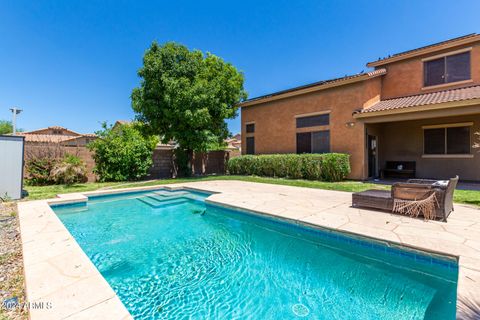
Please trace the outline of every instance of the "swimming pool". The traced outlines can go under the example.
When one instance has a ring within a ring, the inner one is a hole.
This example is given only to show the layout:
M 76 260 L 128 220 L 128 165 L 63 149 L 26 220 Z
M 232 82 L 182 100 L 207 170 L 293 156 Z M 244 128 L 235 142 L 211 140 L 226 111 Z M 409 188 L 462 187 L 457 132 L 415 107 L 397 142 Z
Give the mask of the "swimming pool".
M 135 319 L 179 319 L 189 317 L 193 319 L 394 319 L 455 319 L 458 267 L 455 261 L 339 233 L 286 223 L 280 220 L 207 204 L 203 201 L 209 194 L 187 191 L 174 191 L 160 190 L 88 198 L 88 203 L 52 207 L 58 216 L 117 294 Z

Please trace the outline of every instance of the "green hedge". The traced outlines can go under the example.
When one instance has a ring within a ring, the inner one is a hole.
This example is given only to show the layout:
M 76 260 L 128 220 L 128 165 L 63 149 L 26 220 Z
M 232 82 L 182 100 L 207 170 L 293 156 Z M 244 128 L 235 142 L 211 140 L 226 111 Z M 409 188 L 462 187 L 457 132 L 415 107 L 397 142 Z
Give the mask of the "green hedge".
M 302 179 L 328 181 L 339 181 L 345 179 L 350 172 L 349 155 L 337 153 L 329 153 L 325 154 L 285 154 L 263 155 L 245 155 L 233 158 L 228 161 L 227 166 L 229 174 L 236 175 L 253 175 L 271 177 L 279 177 L 295 179 Z

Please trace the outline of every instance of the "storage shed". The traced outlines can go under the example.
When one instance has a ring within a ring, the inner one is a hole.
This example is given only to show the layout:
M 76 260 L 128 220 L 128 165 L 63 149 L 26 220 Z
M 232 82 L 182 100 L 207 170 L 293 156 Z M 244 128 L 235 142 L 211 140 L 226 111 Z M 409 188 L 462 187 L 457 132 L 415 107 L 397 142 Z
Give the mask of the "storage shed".
M 0 135 L 0 197 L 3 199 L 11 199 L 13 200 L 22 198 L 23 178 L 24 156 L 24 137 L 20 136 Z

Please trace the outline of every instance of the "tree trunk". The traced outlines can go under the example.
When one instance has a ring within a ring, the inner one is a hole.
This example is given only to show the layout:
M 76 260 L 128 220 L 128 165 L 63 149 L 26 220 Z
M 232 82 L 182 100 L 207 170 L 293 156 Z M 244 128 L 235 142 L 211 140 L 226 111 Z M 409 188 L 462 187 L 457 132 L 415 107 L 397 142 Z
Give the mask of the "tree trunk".
M 196 175 L 195 174 L 195 153 L 194 151 L 189 149 L 190 150 L 187 150 L 188 159 L 189 163 L 189 167 L 191 175 L 192 176 Z
M 204 175 L 206 174 L 206 163 L 208 156 L 208 152 L 202 152 L 201 155 L 201 166 L 202 166 L 201 170 L 201 174 Z

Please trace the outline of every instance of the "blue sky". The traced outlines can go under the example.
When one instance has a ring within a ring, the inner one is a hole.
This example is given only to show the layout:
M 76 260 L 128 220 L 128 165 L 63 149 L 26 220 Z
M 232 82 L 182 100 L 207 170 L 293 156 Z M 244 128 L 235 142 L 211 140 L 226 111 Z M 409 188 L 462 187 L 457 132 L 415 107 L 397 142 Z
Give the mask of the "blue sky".
M 0 119 L 11 119 L 9 108 L 16 105 L 25 110 L 18 118 L 18 126 L 28 130 L 54 125 L 61 125 L 80 132 L 92 132 L 100 128 L 100 122 L 134 118 L 130 103 L 131 90 L 140 83 L 136 73 L 141 64 L 143 53 L 153 40 L 161 42 L 176 41 L 189 47 L 211 52 L 232 63 L 245 74 L 245 86 L 250 98 L 295 86 L 367 70 L 364 63 L 387 55 L 470 33 L 480 33 L 480 1 L 427 1 L 257 1 L 86 1 L 43 1 L 1 0 L 0 5 Z M 232 133 L 239 132 L 239 118 L 228 122 Z

